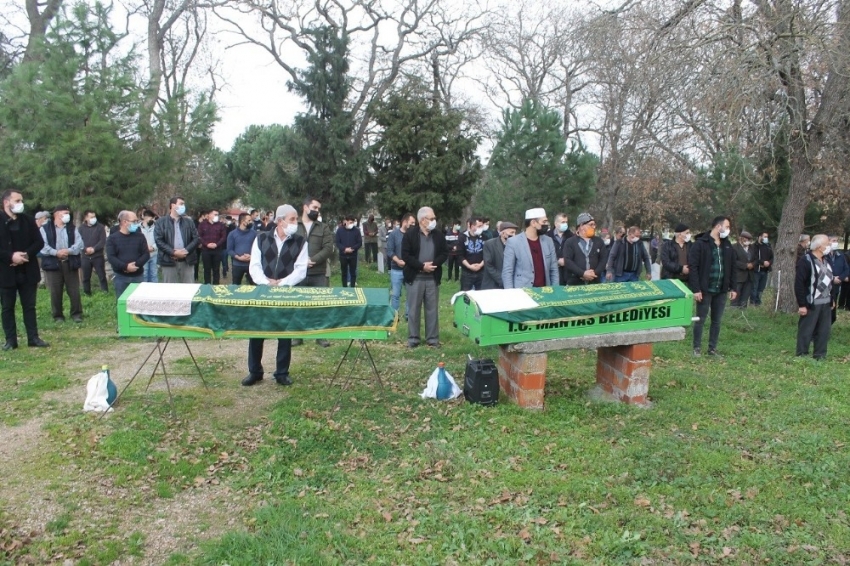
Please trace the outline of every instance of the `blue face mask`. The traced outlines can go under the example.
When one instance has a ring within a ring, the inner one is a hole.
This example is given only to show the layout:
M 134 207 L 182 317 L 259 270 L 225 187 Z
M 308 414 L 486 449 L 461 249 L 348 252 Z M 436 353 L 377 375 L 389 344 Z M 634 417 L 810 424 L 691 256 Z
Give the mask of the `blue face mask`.
M 569 227 L 568 223 L 565 222 L 560 224 L 560 230 L 561 232 L 565 232 L 567 231 Z
M 128 227 L 129 232 L 132 233 L 136 232 L 139 228 L 139 224 L 137 223 L 131 223 Z
M 184 215 L 186 211 L 186 209 L 185 205 L 179 205 L 176 210 L 176 212 L 180 215 Z

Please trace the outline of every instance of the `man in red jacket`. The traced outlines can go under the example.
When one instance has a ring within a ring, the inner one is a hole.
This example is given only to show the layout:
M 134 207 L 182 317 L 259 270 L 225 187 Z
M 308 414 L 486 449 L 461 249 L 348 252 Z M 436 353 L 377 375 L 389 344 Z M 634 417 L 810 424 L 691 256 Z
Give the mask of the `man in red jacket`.
M 220 270 L 223 253 L 226 248 L 227 231 L 225 225 L 220 222 L 219 211 L 214 209 L 209 211 L 205 219 L 198 224 L 198 233 L 201 244 L 201 256 L 204 266 L 204 284 L 211 284 L 218 285 L 220 281 Z

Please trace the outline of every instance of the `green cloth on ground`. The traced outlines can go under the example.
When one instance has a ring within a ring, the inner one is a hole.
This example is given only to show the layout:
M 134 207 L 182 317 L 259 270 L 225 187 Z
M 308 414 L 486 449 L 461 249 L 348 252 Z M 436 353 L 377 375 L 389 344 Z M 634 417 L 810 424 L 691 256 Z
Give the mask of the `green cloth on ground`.
M 192 313 L 188 316 L 166 316 L 132 315 L 142 324 L 153 327 L 164 326 L 206 331 L 215 336 L 228 337 L 250 336 L 257 332 L 287 334 L 303 335 L 328 330 L 378 330 L 395 331 L 397 317 L 389 302 L 387 289 L 363 288 L 272 287 L 264 286 L 202 285 L 192 301 Z
M 626 311 L 638 307 L 651 307 L 665 304 L 691 295 L 680 281 L 672 280 L 659 280 L 627 283 L 612 283 L 574 286 L 529 288 L 523 290 L 539 304 L 537 308 L 508 312 L 487 313 L 488 315 L 505 321 L 523 324 L 539 322 L 555 322 Z

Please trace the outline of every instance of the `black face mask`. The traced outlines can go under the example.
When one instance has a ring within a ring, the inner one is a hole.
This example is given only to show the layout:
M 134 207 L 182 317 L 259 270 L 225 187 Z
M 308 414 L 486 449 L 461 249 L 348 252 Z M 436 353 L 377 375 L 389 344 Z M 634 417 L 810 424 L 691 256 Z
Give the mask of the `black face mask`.
M 550 226 L 548 225 L 542 225 L 541 227 L 537 229 L 538 236 L 539 235 L 543 235 L 547 233 L 548 233 Z
M 307 214 L 307 217 L 312 221 L 317 221 L 317 220 L 319 216 L 319 211 L 313 210 L 309 210 Z
M 152 219 L 147 220 L 147 226 L 152 226 L 154 224 L 154 220 Z

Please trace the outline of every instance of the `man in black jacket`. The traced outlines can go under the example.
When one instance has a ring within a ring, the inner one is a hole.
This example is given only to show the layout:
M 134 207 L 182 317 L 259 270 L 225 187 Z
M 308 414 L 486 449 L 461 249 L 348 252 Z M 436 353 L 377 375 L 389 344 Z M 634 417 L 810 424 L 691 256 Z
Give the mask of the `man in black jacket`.
M 170 210 L 169 214 L 161 217 L 155 222 L 154 237 L 158 252 L 158 262 L 162 269 L 163 283 L 194 283 L 195 277 L 193 267 L 198 261 L 197 251 L 200 245 L 200 240 L 193 219 L 186 214 L 185 200 L 181 197 L 177 196 L 171 198 L 169 202 Z
M 38 336 L 36 308 L 36 296 L 40 273 L 37 256 L 44 244 L 40 231 L 32 217 L 24 213 L 24 204 L 21 193 L 12 189 L 6 189 L 2 194 L 2 209 L 0 209 L 0 306 L 2 306 L 2 325 L 5 336 L 5 343 L 2 349 L 8 351 L 18 347 L 18 340 L 15 313 L 16 300 L 19 296 L 29 347 L 45 347 L 49 345 Z
M 87 296 L 91 296 L 91 283 L 92 271 L 96 272 L 99 282 L 101 291 L 108 292 L 108 287 L 104 255 L 106 240 L 106 231 L 105 226 L 99 223 L 95 212 L 87 209 L 84 213 L 83 223 L 77 228 L 85 246 L 81 255 L 82 263 L 82 277 L 83 291 Z
M 665 241 L 660 249 L 661 267 L 661 279 L 678 279 L 687 283 L 689 276 L 688 256 L 691 245 L 691 235 L 689 229 L 685 224 L 679 223 L 674 230 L 675 235 L 673 240 Z
M 515 224 L 508 221 L 500 223 L 499 237 L 491 239 L 485 242 L 483 247 L 484 267 L 484 273 L 481 287 L 483 290 L 494 289 L 503 289 L 502 272 L 504 257 L 505 244 L 507 240 L 515 235 L 518 228 Z
M 733 245 L 734 256 L 735 254 L 733 283 L 738 298 L 732 302 L 730 306 L 742 308 L 747 308 L 748 302 L 752 294 L 752 290 L 754 278 L 756 255 L 756 249 L 753 243 L 752 235 L 746 231 L 742 231 L 740 235 L 737 243 Z
M 773 251 L 769 242 L 769 236 L 767 232 L 763 232 L 759 236 L 756 246 L 756 255 L 754 279 L 751 298 L 751 302 L 756 306 L 761 305 L 761 297 L 766 285 L 773 262 Z
M 408 229 L 403 236 L 401 253 L 404 264 L 403 272 L 408 295 L 408 347 L 414 348 L 420 345 L 420 318 L 423 305 L 425 313 L 426 343 L 432 347 L 439 347 L 439 287 L 442 275 L 442 264 L 446 261 L 448 253 L 444 234 L 437 229 L 436 218 L 432 209 L 424 206 L 417 213 L 418 226 Z
M 577 216 L 576 234 L 563 242 L 563 256 L 566 285 L 582 285 L 603 283 L 602 279 L 608 258 L 607 249 L 602 239 L 595 235 L 596 224 L 592 216 L 585 211 Z
M 721 216 L 714 218 L 710 231 L 699 235 L 690 250 L 688 258 L 689 272 L 689 286 L 697 303 L 697 315 L 699 319 L 694 325 L 693 347 L 695 356 L 701 356 L 703 326 L 710 310 L 711 315 L 708 354 L 714 356 L 718 355 L 717 350 L 721 322 L 726 303 L 726 292 L 733 301 L 737 295 L 731 288 L 734 252 L 728 238 L 730 231 L 730 223 L 728 218 Z

